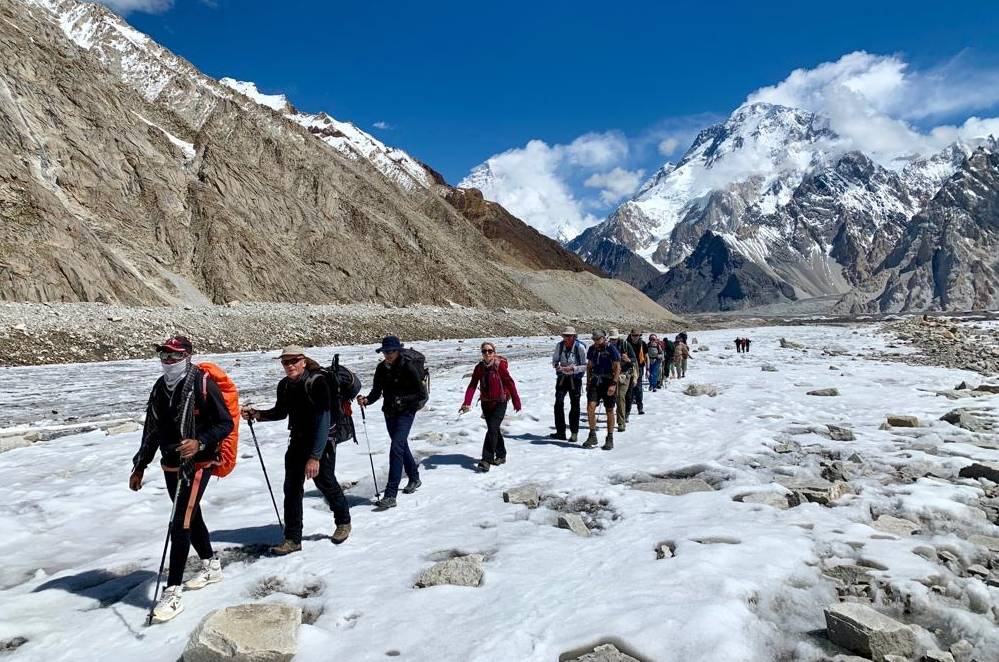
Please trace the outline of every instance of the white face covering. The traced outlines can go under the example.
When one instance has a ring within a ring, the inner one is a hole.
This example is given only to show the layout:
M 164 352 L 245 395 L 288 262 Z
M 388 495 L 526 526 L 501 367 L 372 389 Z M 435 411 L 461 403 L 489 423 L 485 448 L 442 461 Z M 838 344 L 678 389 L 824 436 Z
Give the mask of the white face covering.
M 171 364 L 161 362 L 161 367 L 163 371 L 165 384 L 168 390 L 172 391 L 182 380 L 186 374 L 190 365 L 190 358 Z

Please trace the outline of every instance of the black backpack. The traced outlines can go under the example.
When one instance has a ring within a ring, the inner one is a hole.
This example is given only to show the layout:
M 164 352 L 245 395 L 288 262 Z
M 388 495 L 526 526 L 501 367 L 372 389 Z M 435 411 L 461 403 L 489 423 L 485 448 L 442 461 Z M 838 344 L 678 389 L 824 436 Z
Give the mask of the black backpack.
M 339 363 L 339 354 L 336 354 L 330 367 L 314 371 L 306 383 L 307 394 L 315 379 L 321 378 L 326 380 L 330 397 L 329 409 L 331 416 L 330 430 L 328 440 L 337 444 L 352 440 L 358 444 L 352 416 L 351 403 L 363 387 L 357 375 Z
M 416 372 L 420 377 L 420 384 L 421 398 L 417 405 L 417 410 L 421 409 L 425 406 L 429 399 L 430 391 L 430 376 L 429 371 L 426 367 L 426 360 L 423 354 L 411 348 L 404 348 L 400 353 L 401 358 L 407 363 L 411 363 L 414 367 Z

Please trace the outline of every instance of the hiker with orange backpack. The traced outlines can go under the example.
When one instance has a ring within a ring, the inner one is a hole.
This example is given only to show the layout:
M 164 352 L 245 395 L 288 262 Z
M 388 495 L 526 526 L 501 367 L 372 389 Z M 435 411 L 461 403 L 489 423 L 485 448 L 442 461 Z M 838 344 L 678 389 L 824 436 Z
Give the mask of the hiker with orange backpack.
M 331 409 L 330 387 L 318 362 L 306 356 L 304 349 L 298 346 L 286 346 L 277 358 L 283 366 L 285 377 L 280 380 L 277 387 L 277 399 L 273 408 L 265 410 L 245 407 L 241 413 L 247 421 L 268 421 L 289 420 L 290 440 L 285 456 L 284 505 L 284 542 L 270 549 L 273 554 L 284 555 L 302 550 L 304 480 L 312 479 L 333 512 L 335 528 L 330 540 L 336 545 L 345 542 L 351 531 L 351 520 L 346 497 L 335 475 L 336 443 L 329 438 L 334 413 Z
M 507 359 L 496 354 L 495 344 L 487 341 L 481 344 L 482 360 L 476 364 L 459 411 L 464 414 L 469 411 L 477 387 L 479 388 L 483 417 L 488 425 L 484 441 L 481 460 L 476 466 L 476 470 L 483 473 L 490 471 L 490 465 L 497 466 L 506 463 L 506 451 L 505 444 L 500 428 L 506 413 L 508 401 L 512 400 L 515 411 L 521 411 L 521 401 L 514 381 L 509 372 Z
M 219 466 L 222 443 L 228 439 L 234 440 L 227 447 L 226 467 L 230 470 L 235 457 L 234 418 L 213 373 L 225 374 L 210 364 L 197 365 L 192 363 L 193 344 L 185 336 L 173 336 L 155 348 L 164 374 L 154 383 L 147 406 L 145 422 L 139 450 L 134 457 L 128 486 L 135 491 L 141 489 L 145 470 L 159 449 L 168 494 L 174 503 L 169 529 L 170 559 L 167 586 L 151 613 L 151 621 L 162 622 L 170 620 L 184 609 L 181 598 L 183 575 L 191 545 L 202 561 L 202 568 L 194 578 L 183 584 L 183 588 L 194 590 L 222 580 L 221 564 L 213 550 L 208 529 L 203 519 L 200 504 L 214 467 Z

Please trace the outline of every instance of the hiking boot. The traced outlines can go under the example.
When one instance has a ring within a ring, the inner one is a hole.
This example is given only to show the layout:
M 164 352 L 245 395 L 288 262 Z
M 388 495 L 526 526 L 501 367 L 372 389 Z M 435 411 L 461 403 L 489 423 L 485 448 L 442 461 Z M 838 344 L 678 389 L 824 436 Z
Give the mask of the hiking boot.
M 406 486 L 402 490 L 403 493 L 408 494 L 412 494 L 416 491 L 422 486 L 422 482 L 419 478 L 415 480 L 409 480 Z
M 376 511 L 384 511 L 397 506 L 396 498 L 392 497 L 383 497 L 375 502 Z
M 576 432 L 572 432 L 568 440 L 569 441 L 574 443 L 578 441 L 578 433 Z
M 554 439 L 561 440 L 566 440 L 565 433 L 554 432 L 549 434 L 549 438 Z
M 586 440 L 582 445 L 583 448 L 592 448 L 596 446 L 598 442 L 597 435 L 595 431 L 591 430 Z
M 625 432 L 626 430 L 625 425 L 620 425 L 617 427 L 617 431 L 620 432 Z
M 217 556 L 210 559 L 202 560 L 202 567 L 197 575 L 183 584 L 184 590 L 197 590 L 203 588 L 209 584 L 222 581 L 223 577 L 220 561 Z
M 638 410 L 638 414 L 640 415 L 644 415 L 645 413 L 643 408 L 639 408 Z
M 482 460 L 476 464 L 475 469 L 477 472 L 484 473 L 488 472 L 490 469 L 490 463 L 484 460 Z
M 349 522 L 344 524 L 337 524 L 331 537 L 332 543 L 338 545 L 346 541 L 351 531 L 351 525 Z
M 493 466 L 498 466 L 506 463 L 506 458 L 504 457 L 496 457 L 492 462 Z
M 611 450 L 614 448 L 613 435 L 614 434 L 608 433 L 606 437 L 604 445 L 602 447 L 603 450 Z
M 165 588 L 159 600 L 153 610 L 152 621 L 156 623 L 162 623 L 171 620 L 183 611 L 184 607 L 182 601 L 182 587 L 178 585 L 176 586 L 169 586 Z
M 302 547 L 301 543 L 287 539 L 280 545 L 269 548 L 272 555 L 281 556 L 296 552 L 301 551 Z

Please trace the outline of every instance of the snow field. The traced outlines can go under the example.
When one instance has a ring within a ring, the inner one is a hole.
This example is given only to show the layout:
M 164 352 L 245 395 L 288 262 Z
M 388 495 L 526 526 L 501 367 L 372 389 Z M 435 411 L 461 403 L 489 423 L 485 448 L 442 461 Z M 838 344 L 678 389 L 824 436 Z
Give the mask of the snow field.
M 359 412 L 355 412 L 360 444 L 340 446 L 337 473 L 352 505 L 353 534 L 341 547 L 329 544 L 333 516 L 311 484 L 306 485 L 304 552 L 281 558 L 261 556 L 261 547 L 281 540 L 248 427 L 241 430 L 239 465 L 232 476 L 211 482 L 202 505 L 217 551 L 223 551 L 226 581 L 185 595 L 185 612 L 169 624 L 144 628 L 169 513 L 162 479 L 153 465 L 139 494 L 125 485 L 140 433 L 107 436 L 100 431 L 65 437 L 0 454 L 0 556 L 0 639 L 27 637 L 10 659 L 102 659 L 111 649 L 119 659 L 176 660 L 198 621 L 212 609 L 260 599 L 304 607 L 298 660 L 375 660 L 392 653 L 409 660 L 554 660 L 563 652 L 615 638 L 651 661 L 733 660 L 820 659 L 819 647 L 806 633 L 824 627 L 822 608 L 837 600 L 834 585 L 821 576 L 820 560 L 865 564 L 935 619 L 985 652 L 999 651 L 999 639 L 988 611 L 999 603 L 997 589 L 949 578 L 954 596 L 945 605 L 917 580 L 948 571 L 912 551 L 928 544 L 971 558 L 976 552 L 962 537 L 970 530 L 992 536 L 998 531 L 970 508 L 984 492 L 975 480 L 958 483 L 920 475 L 930 468 L 941 476 L 975 459 L 999 460 L 999 452 L 972 445 L 975 436 L 935 419 L 959 404 L 932 394 L 962 381 L 983 381 L 972 373 L 821 354 L 823 349 L 869 355 L 887 344 L 871 327 L 795 327 L 697 332 L 687 378 L 645 398 L 646 415 L 633 414 L 611 453 L 550 439 L 553 381 L 548 358 L 554 339 L 497 339 L 500 352 L 509 357 L 525 406 L 504 423 L 509 462 L 483 475 L 472 472 L 486 427 L 477 412 L 456 415 L 479 342 L 418 343 L 433 369 L 432 402 L 418 416 L 411 437 L 424 486 L 387 513 L 372 513 L 373 488 Z M 74 385 L 59 409 L 83 408 L 87 394 L 114 399 L 113 414 L 137 415 L 158 368 L 154 361 L 61 366 L 57 382 Z M 823 451 L 860 456 L 871 470 L 850 482 L 856 495 L 842 497 L 833 509 L 810 502 L 788 510 L 732 500 L 753 491 L 783 491 L 773 480 L 818 475 Z M 255 403 L 269 402 L 282 371 L 269 353 L 215 356 Z M 433 563 L 458 553 L 486 554 L 482 586 L 412 588 L 417 574 Z M 0 403 L 14 401 L 45 417 L 44 405 L 28 394 L 35 389 L 57 399 L 58 384 L 39 380 L 40 368 L 9 369 Z M 279 503 L 287 432 L 282 422 L 254 426 Z M 652 476 L 697 476 L 717 489 L 671 497 L 635 489 L 628 482 Z M 388 441 L 380 413 L 372 408 L 367 423 L 380 488 L 386 483 Z M 924 533 L 900 540 L 868 526 L 881 513 L 924 523 Z M 502 491 L 528 483 L 538 484 L 545 500 L 537 510 L 502 502 Z M 338 349 L 368 387 L 375 358 L 369 346 Z M 592 530 L 587 539 L 554 526 L 559 509 L 579 510 Z M 927 428 L 878 430 L 888 413 L 916 414 Z M 836 442 L 810 430 L 828 423 L 853 427 L 855 442 Z M 682 395 L 689 383 L 712 383 L 718 397 Z M 731 342 L 739 335 L 753 338 L 752 353 L 737 355 Z M 128 377 L 113 397 L 99 393 L 117 373 Z M 781 335 L 805 344 L 806 351 L 776 349 Z M 806 390 L 838 387 L 841 397 L 807 397 Z M 970 593 L 987 607 L 985 614 L 961 608 Z M 675 557 L 658 560 L 654 549 L 664 542 L 675 547 Z M 775 453 L 779 442 L 794 442 L 801 451 Z M 896 474 L 909 470 L 918 479 L 904 484 Z

